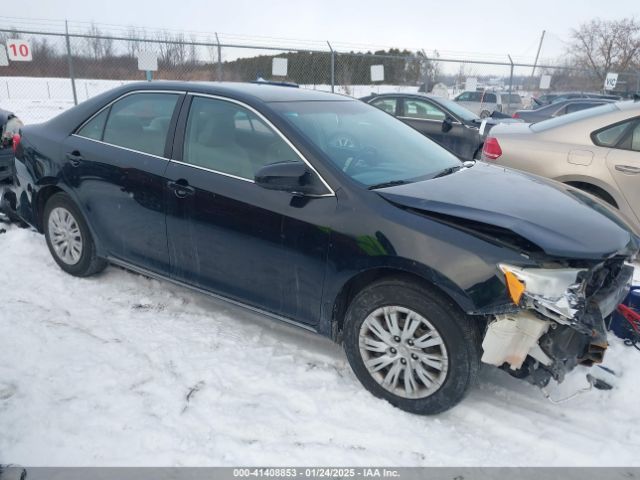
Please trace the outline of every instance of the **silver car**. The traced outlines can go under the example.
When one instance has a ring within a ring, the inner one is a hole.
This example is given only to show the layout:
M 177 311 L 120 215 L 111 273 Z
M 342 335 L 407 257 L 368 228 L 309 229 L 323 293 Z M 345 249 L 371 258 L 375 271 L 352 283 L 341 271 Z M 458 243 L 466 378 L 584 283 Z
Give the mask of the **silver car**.
M 526 171 L 571 185 L 592 194 L 619 209 L 632 227 L 640 234 L 640 102 L 627 101 L 606 104 L 532 124 L 499 124 L 493 128 L 483 147 L 482 160 Z
M 520 96 L 516 93 L 499 92 L 485 90 L 487 91 L 464 91 L 453 99 L 464 107 L 475 113 L 482 118 L 490 116 L 493 112 L 508 113 L 524 108 Z

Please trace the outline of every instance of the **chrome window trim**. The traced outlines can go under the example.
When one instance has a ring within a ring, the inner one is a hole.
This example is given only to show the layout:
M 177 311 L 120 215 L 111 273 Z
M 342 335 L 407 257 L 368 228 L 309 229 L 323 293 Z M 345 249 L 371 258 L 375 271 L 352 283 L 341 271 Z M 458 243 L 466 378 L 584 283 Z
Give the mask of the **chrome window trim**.
M 146 152 L 140 151 L 126 147 L 121 146 L 86 137 L 74 133 L 70 136 L 74 136 L 86 140 L 109 146 L 131 152 L 144 155 L 155 158 L 167 161 L 170 161 L 171 159 Z
M 78 127 L 71 135 L 80 138 L 134 153 L 140 154 L 178 164 L 221 175 L 250 183 L 256 184 L 254 180 L 246 178 L 204 167 L 149 153 L 94 139 L 74 133 L 81 130 L 88 123 L 105 110 L 109 108 L 115 103 L 124 98 L 130 95 L 141 93 L 166 93 L 180 95 L 188 95 L 215 99 L 237 104 L 245 108 L 253 113 L 259 118 L 281 138 L 318 177 L 329 193 L 317 195 L 305 194 L 305 196 L 312 197 L 335 197 L 335 192 L 322 176 L 295 146 L 291 143 L 287 137 L 257 110 L 243 102 L 223 96 L 178 90 L 162 90 L 134 90 L 126 93 L 118 97 L 102 107 Z
M 194 92 L 187 92 L 187 94 L 196 97 L 209 98 L 217 100 L 224 101 L 236 104 L 252 112 L 279 136 L 318 177 L 329 193 L 318 195 L 304 195 L 311 197 L 331 197 L 335 196 L 335 192 L 320 174 L 306 158 L 281 131 L 257 110 L 244 102 L 234 99 L 217 95 Z M 202 167 L 198 167 L 206 170 L 235 178 L 240 178 L 249 182 L 256 183 L 252 180 L 238 177 Z M 175 160 L 170 161 L 190 166 L 195 166 L 184 162 L 179 162 Z
M 423 118 L 418 118 L 403 116 L 399 116 L 396 118 L 401 119 L 416 121 L 422 121 L 433 122 L 442 123 L 444 120 L 427 119 Z M 455 120 L 450 124 L 455 125 L 461 125 L 461 122 Z
M 102 107 L 101 109 L 96 112 L 73 131 L 72 135 L 74 135 L 83 138 L 89 138 L 77 134 L 76 132 L 80 131 L 84 126 L 105 110 L 111 107 L 115 103 L 124 98 L 130 95 L 140 93 L 167 93 L 171 94 L 184 95 L 188 92 L 184 91 L 174 90 L 132 90 L 134 91 L 127 92 L 118 97 Z M 110 145 L 117 146 L 117 145 L 110 144 Z
M 173 163 L 182 165 L 209 172 L 214 173 L 232 178 L 250 183 L 255 183 L 255 181 L 253 180 L 231 174 L 224 172 L 219 171 L 205 167 L 180 161 L 173 159 L 168 160 Z

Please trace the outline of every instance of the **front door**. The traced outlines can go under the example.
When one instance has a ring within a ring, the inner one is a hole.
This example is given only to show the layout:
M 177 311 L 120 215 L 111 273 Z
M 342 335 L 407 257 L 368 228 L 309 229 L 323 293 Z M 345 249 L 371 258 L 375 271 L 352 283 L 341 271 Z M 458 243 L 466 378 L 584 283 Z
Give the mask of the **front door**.
M 232 101 L 195 95 L 181 114 L 179 139 L 166 173 L 168 182 L 166 190 L 168 242 L 173 278 L 278 315 L 311 325 L 318 322 L 330 231 L 318 225 L 318 219 L 326 218 L 335 210 L 336 200 L 332 195 L 317 197 L 299 197 L 286 192 L 267 190 L 253 183 L 255 172 L 262 166 L 272 163 L 303 160 L 273 128 L 251 109 Z
M 470 159 L 473 155 L 473 150 L 465 136 L 464 127 L 460 122 L 454 119 L 443 110 L 431 102 L 425 100 L 410 98 L 405 98 L 402 105 L 400 118 L 406 123 L 422 133 L 434 141 L 461 157 Z M 443 125 L 446 117 L 449 117 L 451 122 L 451 129 L 444 132 Z

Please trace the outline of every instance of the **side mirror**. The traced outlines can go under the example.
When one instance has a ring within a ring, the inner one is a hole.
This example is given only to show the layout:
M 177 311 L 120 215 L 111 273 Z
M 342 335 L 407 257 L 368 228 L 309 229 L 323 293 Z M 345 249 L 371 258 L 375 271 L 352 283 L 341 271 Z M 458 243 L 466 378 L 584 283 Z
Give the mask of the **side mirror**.
M 265 189 L 283 191 L 300 194 L 316 194 L 323 193 L 312 183 L 313 175 L 308 169 L 306 165 L 301 162 L 281 162 L 264 166 L 257 171 L 255 175 L 255 183 Z
M 453 118 L 446 116 L 442 123 L 442 132 L 446 133 L 450 131 L 453 127 Z

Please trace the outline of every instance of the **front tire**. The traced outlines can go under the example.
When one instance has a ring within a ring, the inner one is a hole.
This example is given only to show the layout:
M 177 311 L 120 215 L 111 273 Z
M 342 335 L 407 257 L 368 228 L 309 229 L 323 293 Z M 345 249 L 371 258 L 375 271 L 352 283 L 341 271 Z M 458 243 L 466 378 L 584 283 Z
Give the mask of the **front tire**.
M 346 313 L 344 327 L 344 346 L 349 363 L 359 380 L 374 396 L 385 399 L 395 406 L 408 412 L 425 415 L 437 414 L 454 406 L 462 400 L 469 387 L 476 379 L 480 355 L 480 340 L 478 327 L 447 298 L 437 292 L 402 279 L 393 279 L 378 282 L 368 287 L 355 296 Z
M 69 196 L 61 192 L 53 195 L 49 198 L 44 209 L 43 222 L 43 227 L 47 244 L 51 254 L 56 262 L 65 272 L 78 277 L 86 277 L 102 271 L 107 265 L 106 261 L 97 257 L 95 245 L 89 229 L 81 213 Z

